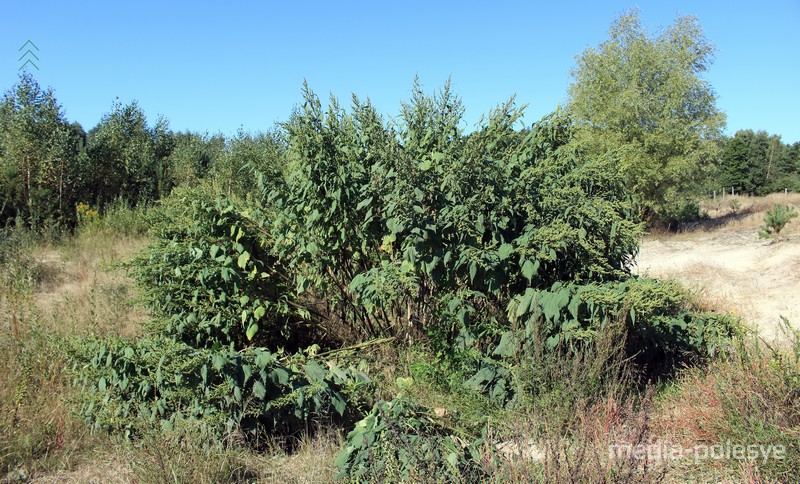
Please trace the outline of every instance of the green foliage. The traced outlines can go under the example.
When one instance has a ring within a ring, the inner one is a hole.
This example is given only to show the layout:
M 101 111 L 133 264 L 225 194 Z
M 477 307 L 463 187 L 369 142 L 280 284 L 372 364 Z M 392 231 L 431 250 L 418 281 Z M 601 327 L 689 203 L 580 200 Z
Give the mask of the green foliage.
M 279 348 L 298 349 L 303 342 L 310 344 L 315 335 L 311 329 L 304 333 L 295 300 L 293 282 L 279 262 L 261 243 L 258 219 L 264 215 L 257 210 L 245 212 L 232 200 L 216 196 L 210 191 L 201 188 L 177 190 L 173 196 L 164 200 L 152 230 L 157 239 L 149 250 L 127 264 L 144 290 L 157 321 L 149 328 L 153 333 L 172 335 L 200 348 L 220 345 L 237 349 L 253 346 L 265 346 L 275 350 Z
M 524 395 L 517 395 L 518 390 L 535 395 L 549 392 L 557 382 L 538 371 L 560 361 L 581 366 L 586 386 L 581 397 L 598 396 L 603 380 L 618 379 L 624 368 L 614 366 L 623 360 L 635 363 L 640 374 L 654 376 L 669 372 L 681 365 L 716 355 L 726 348 L 734 337 L 744 334 L 740 323 L 731 317 L 715 313 L 697 313 L 688 306 L 686 293 L 679 285 L 650 279 L 630 279 L 626 281 L 582 285 L 557 283 L 547 290 L 530 289 L 511 300 L 508 306 L 508 315 L 513 324 L 511 329 L 494 338 L 495 344 L 485 350 L 485 355 L 476 361 L 476 372 L 463 384 L 484 394 L 500 405 L 526 400 Z M 546 373 L 563 372 L 564 368 L 557 368 Z
M 685 209 L 685 203 L 696 201 L 700 184 L 711 172 L 718 148 L 716 142 L 724 125 L 724 116 L 715 106 L 716 96 L 707 82 L 701 77 L 713 60 L 714 48 L 705 37 L 697 20 L 692 17 L 681 17 L 656 37 L 650 37 L 642 25 L 637 10 L 621 16 L 611 27 L 608 40 L 583 52 L 578 59 L 578 65 L 572 73 L 574 81 L 570 88 L 569 108 L 580 126 L 578 141 L 595 156 L 613 152 L 619 159 L 618 169 L 628 182 L 638 205 L 640 214 L 645 220 L 671 222 Z
M 79 192 L 80 170 L 79 163 L 80 141 L 83 134 L 80 126 L 73 126 L 67 123 L 61 107 L 56 100 L 52 89 L 43 90 L 32 76 L 26 72 L 21 75 L 18 83 L 4 94 L 0 107 L 0 192 L 0 224 L 16 219 L 28 226 L 39 228 L 49 220 L 71 223 L 74 219 L 74 203 Z
M 3 302 L 8 304 L 13 312 L 20 303 L 27 299 L 38 284 L 42 275 L 41 263 L 25 249 L 33 244 L 36 239 L 36 233 L 21 227 L 14 228 L 0 228 L 0 294 Z
M 797 191 L 800 187 L 800 152 L 796 146 L 791 146 L 782 142 L 779 135 L 770 135 L 764 131 L 740 130 L 731 138 L 726 141 L 721 156 L 717 185 L 735 189 L 737 193 L 745 193 L 753 195 L 761 195 L 786 189 Z
M 149 126 L 145 114 L 135 101 L 125 106 L 116 100 L 111 112 L 105 115 L 98 125 L 89 132 L 83 183 L 83 189 L 94 198 L 88 201 L 101 207 L 115 199 L 121 198 L 131 205 L 141 202 L 151 201 L 169 193 L 172 186 L 166 162 L 174 146 L 174 140 L 166 119 L 160 117 L 155 126 Z
M 213 136 L 196 134 L 189 132 L 181 132 L 174 135 L 175 145 L 166 161 L 172 183 L 176 186 L 197 186 L 202 180 L 206 179 L 210 171 L 219 164 L 225 153 L 225 138 L 220 135 Z
M 762 238 L 768 238 L 779 234 L 782 229 L 794 218 L 798 216 L 797 211 L 792 207 L 779 204 L 775 204 L 772 210 L 768 210 L 765 214 L 764 224 L 759 231 L 759 236 Z
M 255 438 L 265 431 L 287 434 L 303 431 L 312 419 L 328 418 L 341 421 L 352 417 L 354 409 L 349 403 L 350 396 L 357 398 L 368 383 L 366 375 L 358 370 L 341 368 L 331 361 L 326 365 L 312 359 L 299 358 L 291 360 L 261 349 L 235 351 L 200 349 L 166 338 L 158 337 L 153 339 L 123 340 L 87 340 L 76 344 L 69 350 L 76 364 L 76 383 L 80 388 L 80 414 L 97 427 L 133 435 L 147 425 L 158 425 L 165 430 L 171 430 L 181 421 L 198 421 L 200 430 L 211 438 L 219 438 L 236 430 L 248 438 Z
M 249 194 L 257 194 L 259 187 L 259 182 L 274 185 L 282 182 L 286 168 L 284 161 L 285 143 L 279 131 L 267 132 L 254 135 L 240 131 L 235 136 L 227 140 L 224 152 L 214 155 L 208 176 L 217 191 L 229 197 L 237 196 L 244 199 Z
M 483 437 L 474 438 L 458 436 L 427 409 L 403 399 L 379 401 L 365 418 L 357 423 L 347 437 L 347 443 L 335 462 L 340 471 L 336 478 L 353 482 L 476 482 L 490 477 L 497 463 L 493 445 Z
M 416 84 L 411 103 L 404 105 L 399 132 L 385 126 L 371 105 L 354 99 L 352 115 L 345 112 L 333 98 L 325 115 L 317 98 L 307 89 L 304 107 L 287 123 L 290 173 L 287 188 L 273 187 L 267 194 L 277 213 L 274 229 L 279 258 L 297 270 L 298 292 L 309 292 L 329 304 L 327 318 L 357 333 L 375 337 L 390 332 L 414 332 L 427 324 L 437 324 L 438 301 L 446 294 L 468 293 L 484 307 L 501 308 L 499 302 L 528 287 L 546 287 L 559 280 L 574 281 L 606 280 L 625 277 L 641 228 L 631 221 L 631 207 L 622 179 L 611 169 L 614 159 L 588 160 L 581 151 L 568 145 L 572 136 L 571 121 L 562 112 L 546 117 L 527 134 L 518 132 L 513 126 L 523 113 L 510 101 L 494 111 L 477 132 L 465 138 L 458 129 L 462 107 L 447 85 L 437 96 L 426 96 Z
M 332 415 L 340 419 L 359 414 L 365 401 L 363 375 L 351 368 L 280 360 L 274 355 L 309 347 L 309 354 L 336 354 L 336 348 L 375 338 L 414 343 L 425 339 L 452 376 L 438 383 L 472 399 L 483 415 L 541 398 L 586 399 L 608 387 L 608 382 L 633 372 L 631 359 L 643 367 L 646 375 L 717 351 L 735 328 L 726 318 L 694 314 L 678 287 L 631 278 L 629 270 L 641 232 L 617 153 L 595 153 L 577 142 L 574 123 L 565 111 L 554 112 L 524 131 L 515 127 L 523 112 L 511 100 L 495 109 L 476 131 L 465 137 L 460 128 L 463 108 L 448 86 L 430 97 L 416 84 L 397 124 L 386 123 L 370 103 L 354 98 L 349 113 L 333 98 L 325 112 L 319 100 L 306 86 L 303 103 L 280 133 L 260 138 L 240 134 L 213 163 L 207 181 L 186 175 L 190 187 L 178 188 L 148 215 L 154 244 L 127 266 L 139 282 L 154 317 L 143 340 L 91 342 L 75 373 L 86 390 L 82 415 L 104 428 L 134 432 L 138 421 L 173 429 L 179 420 L 199 421 L 215 439 L 241 427 L 249 434 L 294 432 L 314 418 Z M 492 457 L 479 450 L 474 429 L 454 431 L 409 401 L 380 402 L 354 432 L 339 464 L 343 477 L 474 479 L 491 473 Z M 407 374 L 392 380 L 406 399 L 416 391 Z M 254 365 L 266 358 L 263 375 L 256 379 Z M 264 395 L 268 379 L 277 388 L 267 399 Z M 188 167 L 196 147 L 189 144 Z

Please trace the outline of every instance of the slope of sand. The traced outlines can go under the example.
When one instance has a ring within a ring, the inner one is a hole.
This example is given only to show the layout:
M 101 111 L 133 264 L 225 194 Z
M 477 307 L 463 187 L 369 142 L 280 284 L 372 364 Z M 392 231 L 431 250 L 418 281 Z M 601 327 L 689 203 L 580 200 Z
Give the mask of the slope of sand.
M 800 327 L 800 232 L 798 218 L 788 225 L 776 240 L 762 240 L 757 236 L 758 226 L 763 219 L 763 212 L 756 210 L 741 217 L 730 217 L 728 222 L 699 228 L 685 233 L 658 237 L 652 236 L 644 238 L 634 271 L 639 274 L 662 278 L 673 278 L 702 293 L 702 297 L 718 310 L 732 311 L 743 316 L 766 341 L 782 340 L 785 336 L 781 329 L 780 316 L 786 317 L 795 327 Z

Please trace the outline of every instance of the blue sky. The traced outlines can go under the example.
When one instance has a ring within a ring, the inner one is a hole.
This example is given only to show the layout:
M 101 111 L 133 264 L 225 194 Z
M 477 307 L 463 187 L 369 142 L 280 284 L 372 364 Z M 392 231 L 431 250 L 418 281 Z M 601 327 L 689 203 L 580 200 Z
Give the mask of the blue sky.
M 565 101 L 576 54 L 605 40 L 610 23 L 628 8 L 638 6 L 644 23 L 651 30 L 671 24 L 678 15 L 695 15 L 718 50 L 715 63 L 706 76 L 718 95 L 718 107 L 728 115 L 728 133 L 749 128 L 782 135 L 784 142 L 800 141 L 800 48 L 800 4 L 799 0 L 721 1 L 491 2 L 293 2 L 46 2 L 5 0 L 0 9 L 0 89 L 7 90 L 16 82 L 20 65 L 18 48 L 29 39 L 38 46 L 38 70 L 30 69 L 42 85 L 53 87 L 68 116 L 90 130 L 118 97 L 124 104 L 137 99 L 151 121 L 159 114 L 169 118 L 172 129 L 231 134 L 241 127 L 250 131 L 266 130 L 287 117 L 300 100 L 303 79 L 324 99 L 331 93 L 346 103 L 352 93 L 369 98 L 385 116 L 398 115 L 401 101 L 408 100 L 414 75 L 418 75 L 427 91 L 439 88 L 449 76 L 466 107 L 466 129 L 471 129 L 484 112 L 516 93 L 518 102 L 528 104 L 526 123 L 533 122 Z

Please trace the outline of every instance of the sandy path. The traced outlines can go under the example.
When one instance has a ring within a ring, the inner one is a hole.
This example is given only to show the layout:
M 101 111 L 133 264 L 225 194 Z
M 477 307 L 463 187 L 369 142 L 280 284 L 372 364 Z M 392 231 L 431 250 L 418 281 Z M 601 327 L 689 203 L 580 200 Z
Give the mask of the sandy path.
M 642 275 L 676 279 L 691 287 L 699 289 L 719 308 L 729 309 L 743 316 L 767 340 L 783 339 L 783 334 L 780 330 L 780 316 L 786 317 L 795 327 L 800 327 L 800 236 L 794 235 L 772 242 L 759 239 L 755 232 L 750 230 L 731 232 L 704 232 L 683 236 L 667 237 L 660 240 L 653 238 L 644 239 L 634 271 Z

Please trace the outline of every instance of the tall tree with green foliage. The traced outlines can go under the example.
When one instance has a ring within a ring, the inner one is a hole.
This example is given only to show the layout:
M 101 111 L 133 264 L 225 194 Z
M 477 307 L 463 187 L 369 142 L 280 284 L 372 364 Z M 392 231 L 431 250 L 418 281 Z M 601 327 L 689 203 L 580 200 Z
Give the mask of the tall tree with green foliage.
M 213 136 L 189 132 L 179 132 L 174 135 L 174 147 L 167 160 L 171 179 L 174 185 L 197 186 L 201 180 L 206 178 L 212 169 L 222 158 L 225 152 L 225 138 L 221 134 Z
M 595 48 L 590 48 L 580 54 L 572 74 L 574 81 L 570 88 L 569 109 L 580 127 L 575 140 L 596 155 L 614 153 L 619 159 L 619 170 L 626 179 L 638 204 L 640 217 L 651 222 L 670 222 L 685 216 L 690 211 L 702 180 L 713 170 L 725 117 L 716 107 L 716 96 L 710 85 L 701 76 L 712 64 L 715 48 L 706 38 L 696 18 L 680 16 L 673 25 L 652 37 L 642 25 L 638 12 L 634 10 L 623 15 L 612 24 L 608 39 Z
M 258 179 L 265 177 L 269 179 L 281 179 L 285 170 L 284 155 L 286 144 L 278 131 L 271 131 L 253 134 L 239 130 L 235 136 L 226 140 L 223 153 L 215 159 L 210 172 L 211 181 L 217 189 L 228 196 L 237 196 L 242 197 L 257 192 L 259 188 Z
M 85 187 L 86 195 L 92 197 L 92 201 L 101 205 L 119 197 L 130 203 L 154 200 L 168 193 L 172 187 L 166 162 L 174 146 L 174 139 L 165 119 L 160 118 L 154 127 L 150 127 L 143 111 L 135 101 L 127 105 L 115 102 L 111 113 L 106 114 L 97 126 L 90 131 L 88 139 L 88 148 L 89 168 L 93 175 Z
M 52 89 L 42 89 L 29 72 L 20 76 L 19 82 L 5 94 L 0 105 L 0 198 L 0 216 L 3 221 L 15 218 L 31 226 L 38 226 L 46 221 L 68 218 L 73 214 L 73 200 L 77 175 L 77 160 L 81 145 L 82 128 L 68 123 Z

